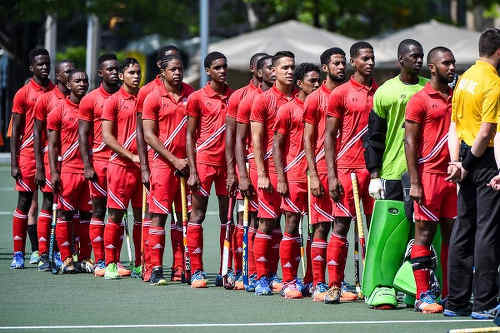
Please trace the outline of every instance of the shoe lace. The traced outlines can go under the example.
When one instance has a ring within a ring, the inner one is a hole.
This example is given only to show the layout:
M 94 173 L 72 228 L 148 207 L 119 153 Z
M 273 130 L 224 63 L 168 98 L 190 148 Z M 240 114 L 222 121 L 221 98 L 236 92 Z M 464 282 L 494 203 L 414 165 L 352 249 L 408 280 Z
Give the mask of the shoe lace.
M 330 297 L 334 298 L 338 295 L 340 295 L 340 288 L 336 287 L 334 287 L 330 288 L 327 292 L 327 293 Z
M 318 292 L 324 292 L 328 291 L 328 288 L 326 284 L 321 282 L 322 283 L 318 283 L 316 287 L 316 290 L 318 290 Z
M 425 291 L 427 292 L 422 292 L 420 296 L 420 300 L 423 302 L 430 304 L 436 303 L 436 298 L 434 294 L 430 291 Z

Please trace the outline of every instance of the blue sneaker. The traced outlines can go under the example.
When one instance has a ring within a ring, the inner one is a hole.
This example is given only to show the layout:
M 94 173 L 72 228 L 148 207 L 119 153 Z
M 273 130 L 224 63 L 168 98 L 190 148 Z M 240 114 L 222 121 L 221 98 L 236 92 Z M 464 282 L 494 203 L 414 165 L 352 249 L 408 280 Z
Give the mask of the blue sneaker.
M 438 303 L 434 294 L 430 291 L 425 291 L 427 292 L 422 292 L 420 295 L 420 299 L 416 300 L 415 303 L 414 307 L 415 311 L 424 313 L 428 314 L 429 313 L 439 313 L 443 312 L 443 306 Z
M 268 277 L 264 276 L 263 275 L 257 282 L 255 289 L 255 295 L 260 296 L 268 295 L 272 295 L 272 292 L 270 288 L 270 282 Z
M 54 255 L 54 262 L 57 270 L 59 270 L 63 264 L 63 262 L 61 258 L 60 252 L 56 252 Z
M 296 279 L 295 283 L 297 287 L 301 292 L 304 298 L 305 297 L 311 296 L 311 291 L 312 283 L 310 283 L 304 284 L 302 280 L 298 279 Z
M 13 256 L 13 259 L 10 265 L 10 269 L 24 269 L 24 253 L 20 251 L 16 252 L 15 252 Z
M 251 276 L 250 274 L 248 281 L 248 286 L 244 289 L 248 292 L 255 292 L 256 284 L 257 286 L 256 274 L 252 274 Z
M 324 302 L 325 297 L 329 289 L 327 284 L 323 282 L 319 282 L 314 289 L 314 291 L 312 295 L 313 301 L 316 302 Z
M 270 278 L 270 288 L 271 288 L 273 292 L 281 292 L 281 289 L 282 291 L 284 285 L 281 279 L 279 278 L 278 278 L 277 274 L 273 274 Z
M 207 288 L 207 281 L 205 272 L 198 270 L 192 275 L 191 280 L 191 288 Z
M 40 260 L 38 264 L 37 270 L 43 272 L 49 271 L 50 267 L 50 263 L 49 261 L 48 254 L 43 254 L 40 256 Z
M 482 320 L 493 320 L 500 312 L 500 305 L 495 306 L 497 307 L 488 310 L 478 311 L 474 311 L 470 314 L 473 319 Z
M 236 277 L 232 270 L 228 270 L 227 276 L 225 278 L 225 282 L 223 278 L 223 281 L 224 285 L 223 285 L 225 289 L 231 290 L 234 288 L 236 280 Z
M 472 312 L 472 304 L 469 303 L 465 306 L 454 310 L 447 308 L 445 308 L 443 312 L 443 315 L 447 317 L 459 317 L 470 316 Z
M 223 279 L 221 274 L 217 274 L 216 277 L 215 282 L 215 286 L 218 287 L 222 287 L 223 285 Z
M 35 265 L 37 265 L 39 263 L 40 259 L 39 251 L 33 251 L 30 257 L 29 263 Z

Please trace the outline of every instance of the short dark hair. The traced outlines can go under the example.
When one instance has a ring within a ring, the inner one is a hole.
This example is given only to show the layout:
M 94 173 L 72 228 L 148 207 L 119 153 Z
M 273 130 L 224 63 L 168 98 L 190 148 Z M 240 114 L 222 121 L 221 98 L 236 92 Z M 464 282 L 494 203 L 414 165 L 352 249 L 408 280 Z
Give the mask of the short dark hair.
M 204 66 L 205 68 L 209 68 L 215 60 L 220 59 L 225 59 L 227 63 L 227 59 L 226 57 L 223 53 L 216 51 L 212 52 L 211 52 L 205 57 L 204 62 Z
M 278 51 L 272 58 L 272 62 L 273 66 L 275 66 L 277 61 L 282 58 L 290 58 L 295 59 L 295 55 L 290 51 Z
M 401 41 L 398 47 L 397 54 L 398 54 L 398 58 L 408 53 L 409 49 L 411 46 L 415 46 L 423 50 L 421 43 L 413 39 L 406 39 L 402 41 Z
M 441 46 L 437 46 L 439 47 L 435 47 L 430 50 L 427 55 L 427 64 L 431 64 L 434 56 L 439 52 L 445 53 L 447 52 L 452 53 L 452 52 L 449 48 Z
M 180 54 L 180 50 L 174 45 L 170 44 L 162 47 L 156 52 L 156 60 L 159 61 L 160 61 L 163 56 L 169 51 L 175 51 Z
M 28 53 L 28 57 L 29 63 L 31 66 L 34 62 L 35 57 L 42 55 L 50 57 L 49 52 L 44 48 L 35 48 L 37 49 L 33 49 Z
M 353 44 L 350 49 L 350 56 L 351 58 L 355 58 L 358 56 L 361 49 L 369 49 L 373 50 L 373 48 L 371 44 L 365 41 L 358 41 Z
M 100 68 L 105 61 L 112 60 L 117 60 L 116 54 L 110 53 L 106 53 L 108 54 L 102 54 L 98 59 L 98 68 Z
M 337 47 L 333 47 L 326 50 L 322 53 L 320 57 L 320 61 L 322 65 L 328 64 L 332 55 L 337 55 L 337 54 L 341 55 L 345 57 L 345 53 L 341 48 Z
M 58 61 L 56 62 L 55 69 L 56 75 L 60 69 L 61 65 L 66 63 L 68 64 L 72 64 L 74 67 L 74 64 L 72 60 L 66 59 L 62 59 L 64 60 Z
M 500 29 L 494 28 L 490 28 L 481 33 L 479 40 L 479 55 L 482 56 L 488 57 L 494 54 L 496 50 L 500 49 Z
M 69 73 L 68 78 L 68 82 L 71 81 L 72 77 L 77 73 L 85 73 L 83 74 L 87 75 L 85 71 L 81 69 L 77 68 L 74 69 Z
M 257 70 L 259 70 L 263 68 L 266 61 L 270 59 L 272 60 L 273 56 L 269 55 L 265 55 L 267 56 L 264 56 L 258 60 L 256 66 Z
M 165 56 L 160 59 L 160 67 L 161 69 L 165 69 L 168 65 L 169 62 L 173 60 L 178 60 L 182 65 L 182 60 L 180 56 L 176 54 L 172 54 Z
M 120 65 L 120 72 L 123 73 L 127 67 L 137 64 L 140 65 L 140 64 L 136 58 L 128 57 L 129 58 L 125 58 Z
M 259 52 L 260 53 L 255 53 L 250 59 L 249 66 L 252 67 L 256 67 L 256 64 L 259 59 L 268 55 L 267 53 Z
M 302 80 L 303 80 L 306 74 L 312 71 L 317 71 L 319 75 L 320 73 L 320 69 L 317 65 L 310 63 L 302 63 L 296 67 L 294 74 L 294 82 L 296 86 L 297 81 Z

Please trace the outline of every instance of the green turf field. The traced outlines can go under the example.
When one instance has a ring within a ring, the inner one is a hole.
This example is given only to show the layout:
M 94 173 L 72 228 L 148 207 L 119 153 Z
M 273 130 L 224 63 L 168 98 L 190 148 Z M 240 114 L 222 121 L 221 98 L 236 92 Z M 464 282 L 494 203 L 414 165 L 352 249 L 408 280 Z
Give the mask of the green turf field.
M 27 264 L 24 270 L 11 271 L 8 267 L 11 260 L 12 247 L 11 234 L 11 215 L 17 199 L 10 176 L 10 167 L 0 166 L 0 260 L 0 331 L 23 332 L 146 332 L 158 331 L 179 332 L 301 332 L 333 331 L 338 332 L 445 332 L 452 328 L 479 327 L 493 326 L 491 322 L 472 321 L 467 318 L 452 320 L 441 315 L 422 315 L 404 307 L 389 311 L 372 311 L 363 303 L 328 305 L 313 303 L 310 298 L 299 300 L 284 300 L 278 295 L 267 297 L 257 297 L 246 292 L 228 291 L 213 286 L 219 260 L 218 247 L 218 219 L 215 214 L 216 202 L 211 200 L 205 227 L 204 254 L 205 268 L 209 276 L 210 287 L 202 290 L 194 290 L 185 285 L 170 282 L 166 287 L 153 287 L 134 279 L 108 281 L 88 275 L 63 276 L 37 272 L 34 266 Z M 171 263 L 171 252 L 167 241 L 164 264 L 169 267 Z M 347 280 L 352 279 L 352 260 L 348 260 Z M 124 261 L 127 257 L 125 246 L 121 256 Z M 171 273 L 167 268 L 166 277 Z

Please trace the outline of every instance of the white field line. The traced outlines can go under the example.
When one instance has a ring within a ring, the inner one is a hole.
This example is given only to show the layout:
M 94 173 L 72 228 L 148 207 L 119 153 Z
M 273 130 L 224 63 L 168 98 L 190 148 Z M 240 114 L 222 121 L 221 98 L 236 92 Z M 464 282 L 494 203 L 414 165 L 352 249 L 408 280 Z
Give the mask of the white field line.
M 125 324 L 117 325 L 58 325 L 36 326 L 0 326 L 0 330 L 20 330 L 65 329 L 105 329 L 128 328 L 197 328 L 220 327 L 260 327 L 283 326 L 318 326 L 322 325 L 331 326 L 368 325 L 407 324 L 425 324 L 448 323 L 477 322 L 477 320 L 469 319 L 444 319 L 442 320 L 403 320 L 381 321 L 329 321 L 307 322 L 271 322 L 241 323 L 196 323 L 162 324 L 133 324 L 129 325 Z

